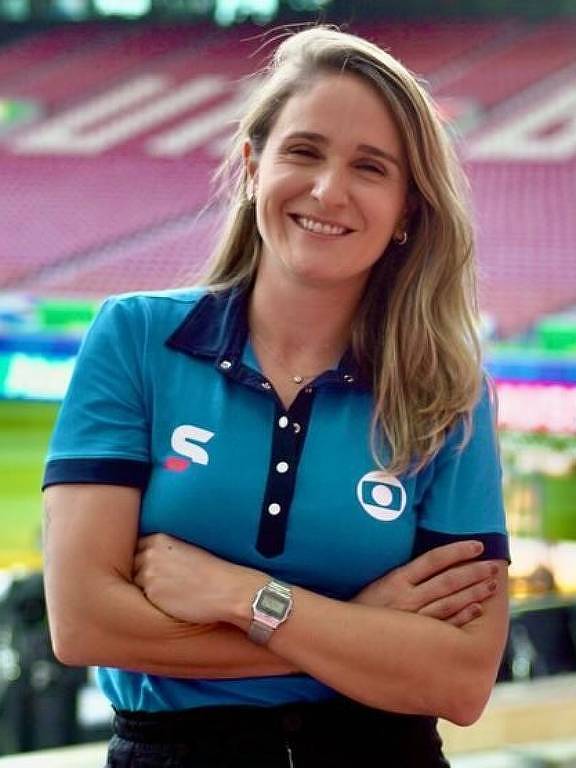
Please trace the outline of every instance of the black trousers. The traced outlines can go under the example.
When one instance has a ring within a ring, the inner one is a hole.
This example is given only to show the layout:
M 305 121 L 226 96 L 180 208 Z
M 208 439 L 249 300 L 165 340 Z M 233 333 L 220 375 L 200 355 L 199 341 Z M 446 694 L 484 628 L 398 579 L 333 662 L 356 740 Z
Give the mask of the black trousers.
M 229 706 L 161 713 L 117 712 L 114 719 L 114 735 L 109 746 L 107 768 L 369 768 L 450 768 L 443 756 L 435 718 L 391 714 L 372 709 L 343 698 L 325 702 L 296 704 L 277 707 Z

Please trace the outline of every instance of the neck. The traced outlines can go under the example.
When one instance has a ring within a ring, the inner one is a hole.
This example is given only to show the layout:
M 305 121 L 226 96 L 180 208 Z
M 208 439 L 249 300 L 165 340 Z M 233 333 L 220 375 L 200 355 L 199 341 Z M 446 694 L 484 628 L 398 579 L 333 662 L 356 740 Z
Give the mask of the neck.
M 343 296 L 341 289 L 319 288 L 297 285 L 273 283 L 260 279 L 260 274 L 256 280 L 249 306 L 249 323 L 253 337 L 259 338 L 264 345 L 271 347 L 295 368 L 314 370 L 318 363 L 330 365 L 338 360 L 350 342 L 351 326 L 359 299 L 358 295 Z

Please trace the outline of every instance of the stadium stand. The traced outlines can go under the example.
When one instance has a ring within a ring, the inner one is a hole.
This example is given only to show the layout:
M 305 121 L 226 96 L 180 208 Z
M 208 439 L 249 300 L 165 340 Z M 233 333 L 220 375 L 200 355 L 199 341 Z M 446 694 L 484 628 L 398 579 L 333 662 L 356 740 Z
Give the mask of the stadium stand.
M 490 108 L 524 91 L 531 86 L 540 82 L 560 69 L 575 63 L 576 33 L 573 25 L 560 25 L 553 23 L 518 33 L 517 39 L 509 39 L 500 46 L 494 46 L 488 54 L 475 60 L 473 64 L 464 68 L 458 76 L 442 85 L 436 92 L 437 97 L 472 97 L 481 103 L 484 108 Z
M 494 45 L 500 45 L 512 34 L 517 34 L 517 25 L 512 22 L 484 22 L 456 21 L 443 23 L 437 21 L 426 23 L 421 22 L 407 23 L 398 22 L 390 23 L 378 22 L 369 26 L 364 24 L 356 26 L 353 31 L 372 40 L 391 52 L 415 72 L 426 77 L 436 77 L 444 70 L 454 65 L 460 71 L 464 63 L 478 52 L 483 52 Z
M 23 81 L 38 68 L 49 67 L 55 62 L 62 62 L 62 57 L 81 49 L 87 44 L 93 45 L 99 40 L 106 40 L 111 33 L 104 27 L 98 28 L 91 25 L 75 25 L 68 27 L 62 27 L 7 44 L 0 52 L 0 77 L 3 88 L 11 79 Z
M 499 328 L 505 335 L 526 329 L 541 315 L 559 311 L 576 303 L 576 221 L 574 214 L 576 199 L 576 163 L 492 162 L 477 161 L 469 164 L 468 171 L 474 198 L 474 207 L 477 212 L 477 243 L 480 261 L 480 285 L 481 305 L 486 313 L 498 319 Z
M 214 211 L 198 218 L 210 196 L 210 179 L 239 108 L 257 81 L 242 79 L 257 68 L 268 46 L 261 28 L 244 26 L 229 31 L 206 27 L 137 27 L 80 25 L 54 29 L 0 48 L 0 104 L 33 105 L 34 117 L 22 122 L 2 118 L 9 110 L 0 111 L 0 167 L 4 184 L 4 204 L 0 210 L 0 290 L 71 296 L 101 296 L 112 292 L 173 286 L 200 267 L 209 252 L 215 229 Z M 576 73 L 576 23 L 532 25 L 516 21 L 423 24 L 383 23 L 352 28 L 384 45 L 427 80 L 442 109 L 463 137 L 461 149 L 466 157 L 476 215 L 483 309 L 493 318 L 498 333 L 504 336 L 527 330 L 539 315 L 576 304 L 576 223 L 576 151 L 574 110 L 567 109 L 565 90 Z M 497 144 L 502 130 L 517 132 L 514 154 L 493 157 L 482 147 L 487 135 Z M 537 130 L 522 123 L 527 109 L 542 113 Z M 535 160 L 528 144 L 540 141 L 542 158 Z
M 126 157 L 99 158 L 96 169 L 93 162 L 75 158 L 55 159 L 42 157 L 33 161 L 29 158 L 5 162 L 3 169 L 7 203 L 0 213 L 0 226 L 4 235 L 0 244 L 1 284 L 3 288 L 34 290 L 35 281 L 51 268 L 89 258 L 114 243 L 127 244 L 130 238 L 140 238 L 145 231 L 150 234 L 168 222 L 196 211 L 204 201 L 208 172 L 206 166 L 199 165 L 187 173 L 185 169 L 188 163 L 132 162 Z M 84 293 L 90 284 L 84 283 L 79 272 L 75 292 Z M 171 282 L 171 265 L 165 264 L 165 279 Z
M 34 281 L 34 289 L 45 295 L 69 295 L 77 289 L 80 278 L 83 285 L 90 285 L 91 291 L 99 295 L 137 290 L 155 290 L 165 284 L 167 264 L 170 270 L 172 285 L 184 285 L 200 272 L 204 261 L 203 255 L 208 253 L 217 233 L 218 216 L 213 213 L 208 213 L 199 218 L 195 216 L 169 223 L 159 231 L 155 230 L 149 239 L 144 235 L 126 244 L 113 244 L 107 249 L 102 249 L 90 259 L 77 263 L 69 261 L 56 269 L 47 270 Z
M 141 74 L 158 64 L 162 68 L 163 59 L 170 56 L 173 50 L 184 52 L 190 57 L 196 52 L 194 46 L 190 46 L 190 33 L 184 28 L 169 28 L 160 36 L 157 30 L 138 30 L 134 32 L 97 35 L 95 39 L 87 39 L 85 45 L 65 52 L 48 66 L 41 59 L 37 60 L 33 78 L 29 73 L 26 81 L 19 84 L 18 92 L 20 96 L 41 99 L 46 112 L 63 108 L 67 104 L 72 104 L 87 93 L 100 90 L 106 84 L 136 74 Z

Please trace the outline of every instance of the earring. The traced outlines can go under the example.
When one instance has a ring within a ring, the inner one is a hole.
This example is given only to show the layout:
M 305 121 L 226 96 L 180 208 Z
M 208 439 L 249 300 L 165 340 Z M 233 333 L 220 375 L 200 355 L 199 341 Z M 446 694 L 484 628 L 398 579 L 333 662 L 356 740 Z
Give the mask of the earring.
M 248 202 L 252 204 L 255 200 L 255 188 L 254 181 L 251 177 L 246 184 L 246 197 Z
M 394 238 L 397 245 L 401 246 L 405 245 L 408 239 L 408 235 L 406 230 L 403 230 L 400 236 Z

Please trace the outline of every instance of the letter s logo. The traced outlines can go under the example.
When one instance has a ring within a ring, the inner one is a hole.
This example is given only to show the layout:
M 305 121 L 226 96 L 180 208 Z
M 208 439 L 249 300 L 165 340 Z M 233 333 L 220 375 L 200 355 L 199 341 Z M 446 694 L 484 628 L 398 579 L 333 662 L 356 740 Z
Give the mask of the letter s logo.
M 192 425 L 182 425 L 173 430 L 171 441 L 171 446 L 174 451 L 180 455 L 185 456 L 192 462 L 207 466 L 209 460 L 208 452 L 196 443 L 206 443 L 213 437 L 215 433 L 205 429 Z

